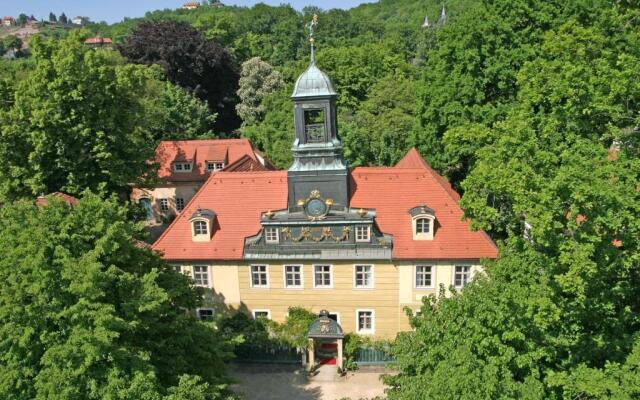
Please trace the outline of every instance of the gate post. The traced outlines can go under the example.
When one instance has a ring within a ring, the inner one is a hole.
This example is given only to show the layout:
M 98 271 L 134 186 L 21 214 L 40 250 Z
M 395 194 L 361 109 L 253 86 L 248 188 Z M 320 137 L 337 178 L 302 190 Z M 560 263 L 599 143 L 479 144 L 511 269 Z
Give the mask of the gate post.
M 314 339 L 310 338 L 309 339 L 308 338 L 309 342 L 308 352 L 309 356 L 308 359 L 309 361 L 307 366 L 309 370 L 313 368 L 315 364 L 315 357 L 314 353 L 315 353 L 314 343 Z

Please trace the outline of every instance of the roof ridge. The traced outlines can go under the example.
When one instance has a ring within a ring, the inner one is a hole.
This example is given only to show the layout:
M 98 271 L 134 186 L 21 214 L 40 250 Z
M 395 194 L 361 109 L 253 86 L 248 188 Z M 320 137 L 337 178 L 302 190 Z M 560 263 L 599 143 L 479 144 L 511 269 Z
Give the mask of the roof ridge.
M 223 144 L 229 144 L 234 145 L 247 144 L 251 145 L 251 142 L 246 138 L 232 138 L 228 139 L 197 139 L 175 140 L 164 140 L 160 141 L 160 144 L 165 143 L 174 144 L 178 143 L 191 144 L 203 143 L 218 144 L 216 143 Z
M 423 158 L 415 147 L 412 147 L 407 153 L 394 167 L 401 170 L 406 169 L 413 169 L 403 167 L 405 164 L 413 166 L 418 166 L 424 168 L 434 179 L 442 189 L 444 189 L 448 196 L 457 203 L 461 198 L 459 194 L 454 190 L 449 181 L 448 181 L 442 176 Z

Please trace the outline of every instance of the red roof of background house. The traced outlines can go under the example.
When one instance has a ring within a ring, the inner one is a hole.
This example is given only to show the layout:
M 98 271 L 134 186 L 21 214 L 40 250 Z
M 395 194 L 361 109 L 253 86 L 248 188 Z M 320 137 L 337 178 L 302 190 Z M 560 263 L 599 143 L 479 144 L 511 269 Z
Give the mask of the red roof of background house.
M 210 174 L 206 167 L 206 161 L 225 163 L 225 166 L 230 166 L 246 156 L 257 164 L 266 165 L 266 169 L 271 169 L 270 164 L 266 163 L 263 156 L 253 148 L 252 144 L 246 139 L 216 139 L 210 140 L 168 141 L 162 141 L 156 150 L 156 160 L 160 165 L 158 172 L 158 177 L 168 181 L 205 181 Z M 173 162 L 193 162 L 192 172 L 174 172 L 173 167 Z
M 395 167 L 356 168 L 351 172 L 352 182 L 351 208 L 375 208 L 377 213 L 376 221 L 382 232 L 393 235 L 393 259 L 465 259 L 496 258 L 498 253 L 496 246 L 484 232 L 471 232 L 469 223 L 462 220 L 463 214 L 457 203 L 459 197 L 451 188 L 419 155 L 414 149 Z M 260 229 L 260 219 L 263 212 L 285 209 L 287 205 L 287 171 L 265 171 L 261 172 L 232 173 L 218 172 L 212 176 L 153 246 L 155 250 L 163 251 L 165 259 L 180 260 L 242 260 L 245 237 L 257 234 Z M 434 241 L 414 241 L 412 234 L 412 221 L 408 210 L 422 204 L 434 209 L 437 222 Z M 210 209 L 217 214 L 217 223 L 211 242 L 192 242 L 189 217 L 199 208 Z
M 229 172 L 245 172 L 264 171 L 271 170 L 259 162 L 246 155 L 239 159 L 235 162 L 226 166 L 222 171 Z
M 14 22 L 16 21 L 14 17 L 10 16 L 5 16 L 3 19 L 3 21 L 7 21 L 8 20 Z
M 97 36 L 95 37 L 86 39 L 85 42 L 85 44 L 112 44 L 112 39 L 110 38 L 103 38 L 99 36 Z
M 48 205 L 49 198 L 54 197 L 60 199 L 68 204 L 68 205 L 73 206 L 77 205 L 79 201 L 76 197 L 60 192 L 55 192 L 48 195 L 44 195 L 40 196 L 36 199 L 36 205 L 41 207 Z

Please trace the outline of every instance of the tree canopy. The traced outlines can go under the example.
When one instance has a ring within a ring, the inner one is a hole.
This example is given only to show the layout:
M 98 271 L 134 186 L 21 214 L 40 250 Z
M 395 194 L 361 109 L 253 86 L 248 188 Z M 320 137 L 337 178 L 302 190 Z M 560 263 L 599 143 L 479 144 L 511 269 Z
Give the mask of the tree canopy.
M 147 21 L 139 24 L 136 28 L 118 47 L 121 53 L 130 61 L 137 64 L 156 64 L 161 66 L 170 82 L 180 86 L 197 97 L 207 102 L 211 112 L 217 114 L 215 128 L 217 132 L 229 134 L 240 125 L 239 120 L 234 108 L 237 102 L 236 93 L 238 86 L 238 67 L 230 52 L 213 39 L 207 39 L 203 32 L 186 23 L 173 21 Z
M 3 283 L 0 288 L 0 396 L 4 399 L 163 399 L 225 399 L 224 359 L 228 356 L 229 347 L 212 328 L 183 310 L 198 307 L 202 298 L 201 289 L 194 287 L 189 279 L 177 273 L 156 254 L 138 243 L 143 238 L 141 226 L 129 221 L 127 208 L 120 205 L 116 197 L 104 198 L 86 191 L 80 202 L 74 207 L 52 197 L 44 208 L 25 202 L 0 208 L 0 277 Z
M 138 94 L 144 90 L 148 80 L 158 73 L 146 67 L 125 64 L 115 53 L 106 51 L 93 51 L 82 43 L 82 38 L 74 34 L 62 41 L 46 41 L 36 37 L 30 42 L 35 68 L 13 88 L 12 105 L 2 111 L 2 125 L 0 147 L 0 201 L 62 190 L 75 195 L 86 188 L 96 189 L 102 185 L 111 191 L 122 191 L 148 171 L 149 167 L 146 161 L 152 156 L 155 144 L 144 127 L 145 111 Z
M 637 131 L 639 38 L 635 24 L 639 12 L 611 7 L 601 10 L 597 25 L 574 18 L 544 34 L 539 56 L 523 64 L 517 75 L 517 96 L 502 120 L 489 126 L 477 124 L 466 136 L 462 128 L 446 132 L 444 141 L 450 150 L 475 158 L 462 184 L 465 191 L 461 204 L 475 225 L 489 230 L 495 237 L 502 238 L 499 260 L 487 264 L 486 275 L 457 296 L 427 299 L 419 315 L 412 318 L 416 333 L 403 335 L 394 349 L 399 358 L 400 374 L 388 381 L 395 387 L 390 393 L 390 399 L 421 398 L 455 398 L 482 399 L 505 398 L 635 398 L 639 396 L 640 306 L 640 253 L 637 238 L 640 233 L 640 162 Z M 475 151 L 460 145 L 471 141 Z

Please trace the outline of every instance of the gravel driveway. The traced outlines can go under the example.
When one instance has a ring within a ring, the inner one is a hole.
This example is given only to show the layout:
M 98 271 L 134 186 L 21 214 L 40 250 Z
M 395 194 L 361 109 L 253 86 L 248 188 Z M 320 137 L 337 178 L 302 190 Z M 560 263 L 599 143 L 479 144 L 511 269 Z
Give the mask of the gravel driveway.
M 371 398 L 384 395 L 384 386 L 380 380 L 383 370 L 379 369 L 363 369 L 331 382 L 309 379 L 305 371 L 299 367 L 272 365 L 251 365 L 237 364 L 232 367 L 231 375 L 238 383 L 232 386 L 234 390 L 248 400 L 337 400 L 345 398 L 356 400 L 363 398 Z

